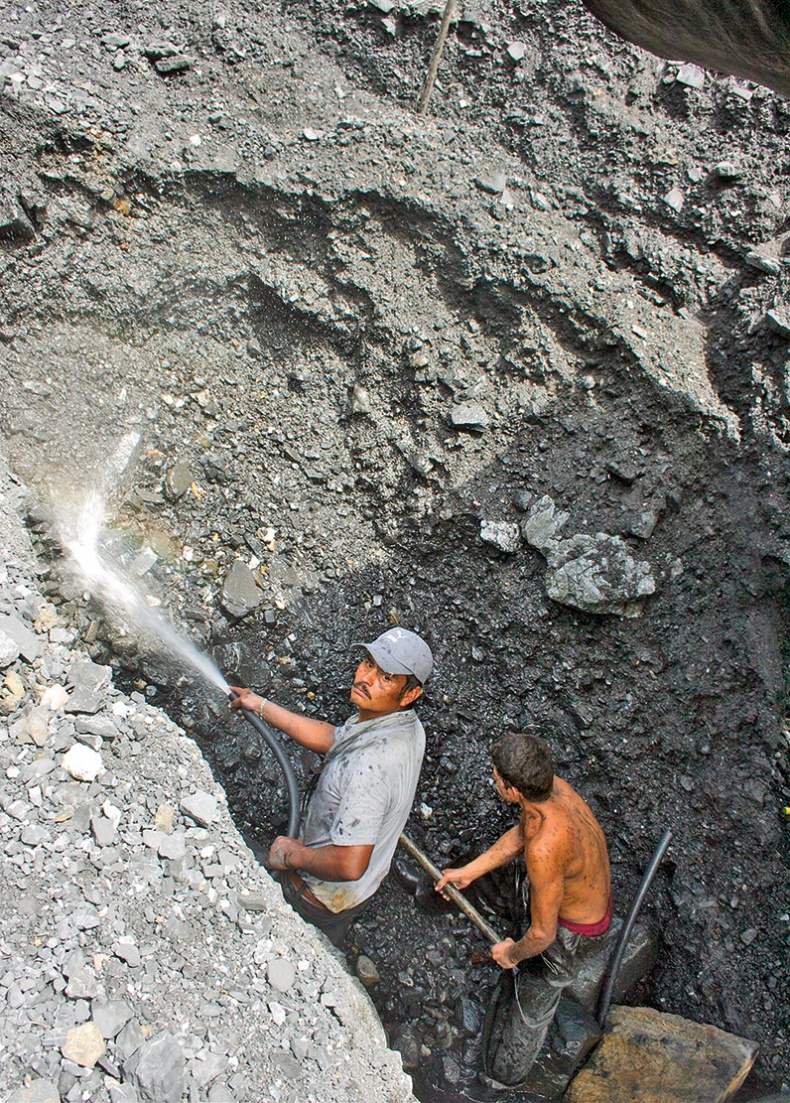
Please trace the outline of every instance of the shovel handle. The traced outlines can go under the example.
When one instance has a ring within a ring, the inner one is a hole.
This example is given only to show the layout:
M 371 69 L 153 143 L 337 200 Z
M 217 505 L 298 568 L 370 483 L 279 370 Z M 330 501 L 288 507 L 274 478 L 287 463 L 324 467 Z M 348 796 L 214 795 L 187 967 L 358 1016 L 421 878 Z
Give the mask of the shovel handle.
M 474 906 L 470 904 L 458 889 L 448 883 L 442 890 L 486 937 L 493 945 L 502 941 L 501 937 L 487 922 Z M 437 883 L 443 874 L 427 856 L 404 832 L 399 838 L 399 842 L 404 848 Z

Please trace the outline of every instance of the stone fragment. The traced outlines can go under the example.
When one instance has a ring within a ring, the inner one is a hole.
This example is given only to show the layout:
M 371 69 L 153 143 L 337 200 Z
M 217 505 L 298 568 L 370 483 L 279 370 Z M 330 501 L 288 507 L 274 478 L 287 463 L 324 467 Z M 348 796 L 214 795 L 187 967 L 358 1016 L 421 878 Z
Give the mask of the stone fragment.
M 69 699 L 69 695 L 63 686 L 58 684 L 54 684 L 46 688 L 41 697 L 40 703 L 41 707 L 53 711 L 57 711 L 64 708 Z
M 520 41 L 513 41 L 508 44 L 507 51 L 508 56 L 515 62 L 521 61 L 526 56 L 526 46 L 524 42 Z
M 186 837 L 185 832 L 181 831 L 169 836 L 165 836 L 158 846 L 158 853 L 160 857 L 164 859 L 177 860 L 184 859 L 186 852 Z
M 154 829 L 167 835 L 172 834 L 174 825 L 175 810 L 169 804 L 163 803 L 158 806 L 155 816 L 154 823 Z
M 400 1052 L 403 1066 L 405 1070 L 415 1069 L 419 1066 L 421 1057 L 421 1043 L 419 1035 L 413 1025 L 407 1024 L 397 1030 L 394 1039 L 394 1047 Z
M 63 769 L 77 781 L 95 781 L 104 769 L 104 764 L 98 751 L 93 750 L 81 743 L 76 743 L 73 747 L 64 754 L 62 763 Z
M 113 953 L 119 958 L 127 963 L 130 968 L 138 968 L 142 960 L 139 948 L 133 942 L 129 941 L 120 940 L 113 947 Z
M 675 79 L 679 83 L 685 86 L 695 89 L 700 89 L 704 86 L 705 80 L 705 73 L 703 69 L 696 65 L 688 63 L 680 66 Z
M 450 417 L 453 427 L 481 431 L 486 429 L 489 424 L 489 418 L 483 407 L 476 403 L 464 402 L 453 407 Z
M 503 172 L 496 172 L 475 178 L 475 184 L 481 190 L 489 194 L 496 195 L 501 195 L 507 184 L 506 174 Z
M 218 805 L 217 799 L 208 793 L 198 790 L 181 801 L 180 808 L 183 813 L 201 826 L 208 827 L 212 824 L 217 815 Z
M 182 55 L 162 59 L 154 63 L 154 67 L 157 73 L 164 76 L 172 75 L 189 70 L 192 65 L 190 59 Z
M 593 535 L 580 534 L 559 542 L 547 551 L 546 592 L 551 599 L 584 611 L 629 616 L 639 615 L 639 601 L 655 592 L 656 585 L 649 563 L 633 559 L 626 544 L 618 537 L 600 533 Z
M 360 955 L 356 964 L 356 974 L 358 978 L 366 987 L 370 987 L 376 984 L 380 979 L 380 975 L 375 965 L 371 959 L 365 955 Z
M 526 519 L 522 522 L 521 531 L 524 538 L 529 544 L 542 552 L 556 542 L 558 532 L 568 519 L 570 514 L 558 510 L 554 502 L 549 496 L 545 495 L 530 507 Z
M 776 307 L 766 312 L 765 318 L 767 323 L 776 333 L 785 338 L 790 339 L 790 313 L 782 309 Z
M 116 1000 L 104 1001 L 94 1000 L 91 1006 L 91 1020 L 98 1027 L 104 1039 L 113 1039 L 133 1016 L 133 1008 L 124 1000 Z
M 640 1103 L 712 1103 L 733 1097 L 753 1065 L 757 1049 L 756 1044 L 705 1024 L 701 1024 L 646 1008 L 614 1007 L 608 1017 L 604 1037 L 585 1067 L 576 1076 L 564 1098 L 566 1103 L 624 1103 L 639 1099 Z
M 63 767 L 75 780 L 93 782 L 104 769 L 101 754 L 82 744 L 74 744 L 64 756 L 62 763 Z
M 68 680 L 73 689 L 65 708 L 68 713 L 85 713 L 94 714 L 98 712 L 104 702 L 107 689 L 110 683 L 111 667 L 95 664 L 90 659 L 80 658 L 73 663 L 69 670 Z
M 147 1103 L 178 1103 L 185 1089 L 184 1054 L 178 1040 L 168 1033 L 164 1033 L 143 1043 L 123 1064 L 124 1078 L 134 1086 L 141 1100 Z
M 681 211 L 685 201 L 684 193 L 676 187 L 670 190 L 663 198 L 664 202 L 673 210 L 677 213 Z
M 91 1020 L 69 1030 L 64 1044 L 61 1048 L 62 1055 L 68 1060 L 84 1068 L 92 1068 L 103 1055 L 106 1050 L 104 1039 L 100 1030 Z
M 516 523 L 488 521 L 481 521 L 480 528 L 480 537 L 485 542 L 508 554 L 514 554 L 520 548 L 520 536 L 519 527 Z
M 2 694 L 0 694 L 0 707 L 3 712 L 9 715 L 14 712 L 23 699 L 25 694 L 25 687 L 23 682 L 18 673 L 14 671 L 9 671 L 4 678 Z
M 775 253 L 764 248 L 757 248 L 746 253 L 744 258 L 747 263 L 758 270 L 771 275 L 779 275 L 782 269 L 781 261 Z
M 733 162 L 728 160 L 724 160 L 716 164 L 711 171 L 714 177 L 724 183 L 734 183 L 743 177 L 743 170 Z
M 26 1085 L 13 1089 L 10 1096 L 6 1098 L 6 1103 L 61 1103 L 61 1096 L 58 1086 L 53 1081 L 42 1078 L 36 1078 Z
M 236 620 L 242 618 L 260 606 L 263 600 L 263 595 L 251 571 L 241 560 L 236 559 L 224 580 L 220 597 L 222 606 L 229 616 Z
M 41 643 L 39 637 L 16 616 L 8 615 L 0 615 L 0 632 L 5 634 L 17 643 L 21 656 L 28 662 L 34 662 L 39 656 L 41 649 Z
M 283 993 L 287 992 L 292 986 L 296 977 L 295 969 L 292 963 L 286 959 L 281 957 L 277 957 L 269 962 L 268 967 L 267 974 L 269 982 L 274 988 Z
M 6 668 L 16 661 L 20 654 L 20 649 L 18 643 L 4 631 L 0 630 L 0 668 Z
M 180 500 L 186 493 L 194 480 L 193 473 L 187 464 L 180 461 L 169 470 L 165 479 L 163 490 L 165 498 L 172 502 Z

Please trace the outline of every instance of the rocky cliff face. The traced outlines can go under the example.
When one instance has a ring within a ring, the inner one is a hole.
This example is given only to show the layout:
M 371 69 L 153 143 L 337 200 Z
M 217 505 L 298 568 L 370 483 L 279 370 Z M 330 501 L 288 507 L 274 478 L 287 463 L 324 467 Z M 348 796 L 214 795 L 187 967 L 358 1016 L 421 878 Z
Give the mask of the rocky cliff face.
M 114 544 L 139 581 L 224 667 L 292 706 L 343 719 L 350 644 L 396 619 L 427 634 L 440 663 L 422 713 L 431 739 L 413 832 L 441 865 L 460 844 L 479 845 L 506 822 L 487 783 L 489 739 L 504 729 L 534 725 L 553 742 L 562 773 L 588 797 L 611 840 L 619 898 L 626 901 L 664 825 L 676 836 L 650 906 L 665 949 L 645 1000 L 760 1040 L 762 1076 L 776 1083 L 788 1074 L 779 994 L 786 985 L 787 914 L 781 900 L 784 803 L 788 803 L 783 661 L 787 546 L 786 104 L 763 88 L 655 59 L 615 40 L 577 6 L 547 3 L 532 11 L 470 4 L 459 12 L 428 118 L 411 111 L 436 25 L 419 6 L 299 4 L 280 12 L 231 4 L 222 13 L 172 3 L 113 17 L 85 3 L 72 15 L 19 12 L 3 39 L 5 185 L 2 222 L 4 383 L 0 413 L 8 457 L 37 500 L 33 520 L 44 556 L 47 503 L 80 499 L 126 431 L 140 434 L 141 456 L 114 511 Z M 413 1058 L 446 1084 L 473 1055 L 474 1015 L 455 1011 L 482 983 L 468 972 L 466 939 L 449 917 L 418 916 L 391 885 L 357 938 L 380 964 L 379 1011 L 394 1033 L 413 1020 Z M 249 841 L 263 844 L 278 820 L 260 746 L 227 727 L 213 690 L 183 684 L 162 656 L 113 620 L 53 563 L 48 595 L 97 664 L 114 663 L 196 734 Z

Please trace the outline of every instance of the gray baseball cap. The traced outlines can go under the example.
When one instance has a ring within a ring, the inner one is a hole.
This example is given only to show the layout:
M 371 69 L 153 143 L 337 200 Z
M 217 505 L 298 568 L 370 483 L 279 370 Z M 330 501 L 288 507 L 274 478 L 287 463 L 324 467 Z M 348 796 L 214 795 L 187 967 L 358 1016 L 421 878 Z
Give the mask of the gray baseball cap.
M 425 641 L 418 635 L 410 630 L 399 627 L 394 627 L 383 633 L 371 643 L 357 643 L 353 646 L 364 647 L 384 671 L 390 674 L 414 675 L 422 685 L 429 677 L 433 669 L 433 658 L 431 650 Z

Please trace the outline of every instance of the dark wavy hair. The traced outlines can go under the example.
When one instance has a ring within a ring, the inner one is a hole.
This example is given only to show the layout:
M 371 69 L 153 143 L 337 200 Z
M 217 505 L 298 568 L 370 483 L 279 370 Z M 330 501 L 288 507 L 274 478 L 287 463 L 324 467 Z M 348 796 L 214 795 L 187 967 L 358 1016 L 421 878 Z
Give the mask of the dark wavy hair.
M 548 799 L 552 791 L 554 775 L 554 765 L 551 753 L 546 743 L 537 736 L 523 733 L 511 733 L 502 738 L 491 748 L 493 763 L 502 779 L 508 786 L 516 788 L 527 801 L 541 802 Z

